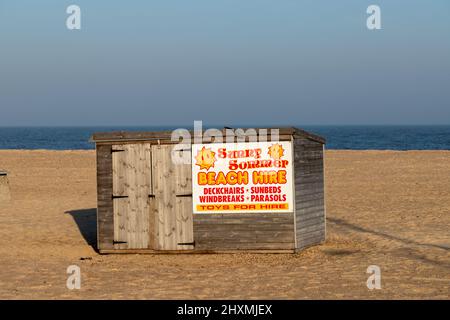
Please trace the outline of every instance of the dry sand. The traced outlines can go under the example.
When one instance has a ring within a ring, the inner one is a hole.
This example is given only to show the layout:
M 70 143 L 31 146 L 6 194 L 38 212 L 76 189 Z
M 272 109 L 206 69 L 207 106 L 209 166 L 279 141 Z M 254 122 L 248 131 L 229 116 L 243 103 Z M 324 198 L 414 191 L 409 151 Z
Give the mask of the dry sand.
M 93 151 L 18 151 L 2 150 L 0 154 L 0 167 L 8 171 L 12 200 L 0 202 L 0 299 L 144 298 L 148 299 L 171 298 L 180 299 L 275 298 L 301 299 L 308 298 L 359 298 L 368 299 L 390 298 L 450 299 L 450 152 L 440 151 L 327 151 L 326 161 L 327 242 L 298 254 L 154 255 L 98 255 L 94 249 L 96 238 L 95 208 L 96 204 L 95 155 Z M 366 285 L 366 268 L 372 264 L 380 266 L 382 274 L 382 289 L 369 291 Z M 74 264 L 81 267 L 82 281 L 80 290 L 67 290 L 66 285 L 66 267 Z

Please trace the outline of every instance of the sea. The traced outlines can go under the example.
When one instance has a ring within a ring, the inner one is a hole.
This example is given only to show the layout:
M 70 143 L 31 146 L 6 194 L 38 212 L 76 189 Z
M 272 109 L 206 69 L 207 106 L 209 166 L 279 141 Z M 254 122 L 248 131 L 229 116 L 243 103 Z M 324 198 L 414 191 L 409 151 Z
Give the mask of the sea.
M 450 125 L 444 126 L 305 126 L 299 125 L 298 127 L 324 137 L 327 141 L 326 149 L 365 150 L 450 150 Z M 94 132 L 121 131 L 151 131 L 176 129 L 169 127 L 133 127 L 123 126 L 107 127 L 0 127 L 0 149 L 39 149 L 62 150 L 85 150 L 94 149 L 94 144 L 89 140 Z

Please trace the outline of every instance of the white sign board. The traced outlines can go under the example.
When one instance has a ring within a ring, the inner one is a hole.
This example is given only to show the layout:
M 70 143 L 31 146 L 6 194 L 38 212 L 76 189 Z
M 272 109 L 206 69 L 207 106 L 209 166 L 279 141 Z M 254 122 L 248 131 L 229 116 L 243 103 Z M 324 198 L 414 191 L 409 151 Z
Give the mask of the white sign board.
M 227 143 L 195 144 L 192 147 L 193 213 L 217 213 L 250 212 L 258 213 L 267 212 L 293 212 L 293 179 L 292 144 L 289 140 L 281 142 L 261 142 Z

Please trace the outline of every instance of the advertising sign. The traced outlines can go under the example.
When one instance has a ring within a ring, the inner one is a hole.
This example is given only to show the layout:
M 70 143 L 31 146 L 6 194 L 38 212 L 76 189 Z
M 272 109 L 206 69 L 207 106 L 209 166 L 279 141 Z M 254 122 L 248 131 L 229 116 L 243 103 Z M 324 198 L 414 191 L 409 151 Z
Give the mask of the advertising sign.
M 293 212 L 293 180 L 292 145 L 290 141 L 281 142 L 261 142 L 227 143 L 193 144 L 192 150 L 193 213 L 217 213 L 250 212 L 258 213 L 267 212 Z

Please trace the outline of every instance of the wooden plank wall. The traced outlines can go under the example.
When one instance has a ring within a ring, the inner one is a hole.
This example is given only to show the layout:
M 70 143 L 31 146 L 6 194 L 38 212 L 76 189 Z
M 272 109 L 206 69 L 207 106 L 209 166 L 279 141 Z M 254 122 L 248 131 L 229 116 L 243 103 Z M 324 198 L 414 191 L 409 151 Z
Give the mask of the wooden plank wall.
M 163 134 L 159 132 L 149 132 L 143 133 L 133 132 L 120 134 L 118 133 L 108 133 L 100 134 L 102 133 L 95 134 L 93 138 L 97 145 L 126 144 L 146 143 L 150 143 L 153 145 L 176 145 L 181 143 L 181 140 L 172 140 L 171 136 L 167 133 Z M 253 135 L 249 134 L 240 136 L 235 134 L 234 138 L 230 136 L 234 142 L 246 142 L 265 141 L 264 139 L 270 142 L 272 138 L 270 130 L 268 130 L 266 135 L 263 138 L 258 135 Z M 292 133 L 286 133 L 286 130 L 279 130 L 278 140 L 274 141 L 291 141 Z M 230 142 L 226 136 L 223 136 L 222 141 L 216 141 L 215 137 L 213 136 L 209 138 L 205 138 L 204 143 L 222 142 L 225 143 Z M 195 138 L 192 134 L 190 141 L 184 141 L 184 143 L 197 143 Z M 224 135 L 226 131 L 224 128 Z M 276 136 L 272 137 L 276 138 Z
M 161 250 L 180 250 L 184 249 L 205 250 L 286 250 L 299 249 L 325 241 L 325 220 L 323 166 L 323 144 L 298 135 L 294 135 L 295 186 L 296 190 L 296 213 L 271 213 L 257 214 L 253 213 L 199 214 L 192 215 L 192 199 L 190 195 L 190 166 L 182 167 L 175 166 L 170 159 L 166 159 L 169 154 L 168 149 L 174 145 L 156 145 L 152 143 L 152 154 L 157 156 L 152 160 L 153 172 L 153 190 L 155 197 L 161 199 L 158 205 L 155 201 L 155 216 L 154 220 L 156 233 L 160 232 L 157 226 L 161 224 L 161 234 L 155 234 L 156 244 L 148 246 Z M 97 179 L 98 201 L 98 249 L 103 250 L 114 250 L 113 202 L 111 197 L 113 193 L 111 144 L 97 143 Z M 175 218 L 162 215 L 169 208 L 177 211 Z M 177 242 L 190 242 L 195 238 L 195 246 L 179 246 Z M 185 227 L 191 224 L 184 224 L 193 219 L 193 231 Z M 288 140 L 283 135 L 280 140 Z M 174 231 L 177 236 L 171 236 Z M 125 144 L 132 143 L 128 140 Z M 296 226 L 294 229 L 294 218 Z
M 154 199 L 149 197 L 152 191 L 151 160 L 151 145 L 147 143 L 135 144 L 115 145 L 111 146 L 113 151 L 112 156 L 113 186 L 114 234 L 115 248 L 120 249 L 127 249 L 150 248 L 150 240 L 154 239 L 150 234 L 153 224 L 150 220 L 154 215 L 153 207 Z
M 156 226 L 156 249 L 163 250 L 173 250 L 177 249 L 176 227 L 177 227 L 174 209 L 175 205 L 175 187 L 176 183 L 175 178 L 175 169 L 174 164 L 171 159 L 171 150 L 172 146 L 168 145 L 152 145 L 152 166 L 154 187 L 153 189 L 156 202 L 155 204 Z
M 193 222 L 195 245 L 195 250 L 291 250 L 295 249 L 294 219 L 294 213 L 284 213 L 275 212 L 271 213 L 236 213 L 214 214 L 194 214 Z M 280 141 L 290 141 L 292 135 L 280 134 Z M 248 137 L 244 140 L 248 141 Z
M 105 250 L 114 249 L 113 243 L 114 237 L 113 214 L 113 206 L 112 195 L 113 191 L 112 168 L 112 160 L 111 145 L 97 145 L 96 148 L 97 180 L 97 248 L 100 250 Z
M 325 230 L 324 173 L 323 148 L 323 144 L 298 136 L 294 136 L 295 187 L 296 193 L 296 210 L 295 214 L 296 224 L 296 248 L 299 249 L 324 242 L 326 237 Z
M 264 249 L 268 250 L 273 249 L 294 249 L 294 236 L 293 213 L 278 213 L 237 213 L 215 214 L 194 214 L 194 228 L 195 250 L 236 250 L 245 249 L 249 250 Z
M 194 248 L 193 244 L 192 194 L 191 164 L 175 164 L 171 157 L 173 145 L 152 145 L 152 164 L 156 211 L 156 239 L 157 243 L 155 248 L 159 250 L 190 250 Z
M 178 141 L 172 141 L 172 137 L 173 131 L 138 132 L 136 131 L 124 132 L 121 131 L 117 132 L 99 132 L 93 134 L 92 139 L 97 143 L 103 143 L 107 144 L 118 143 L 125 143 L 152 142 L 163 145 L 166 144 L 178 144 Z M 314 135 L 295 128 L 260 128 L 256 130 L 252 129 L 228 129 L 224 128 L 215 132 L 221 132 L 223 136 L 223 142 L 227 142 L 226 137 L 227 135 L 235 137 L 235 140 L 256 141 L 264 141 L 264 138 L 271 142 L 272 133 L 276 134 L 275 130 L 278 130 L 279 140 L 289 140 L 294 132 L 304 136 L 309 136 L 314 139 Z M 196 132 L 188 131 L 192 139 L 193 144 Z M 207 136 L 207 130 L 203 130 L 202 134 Z M 205 139 L 203 143 L 208 143 L 209 139 Z

